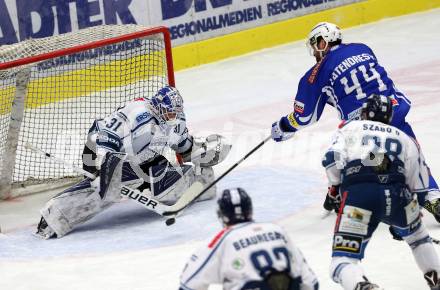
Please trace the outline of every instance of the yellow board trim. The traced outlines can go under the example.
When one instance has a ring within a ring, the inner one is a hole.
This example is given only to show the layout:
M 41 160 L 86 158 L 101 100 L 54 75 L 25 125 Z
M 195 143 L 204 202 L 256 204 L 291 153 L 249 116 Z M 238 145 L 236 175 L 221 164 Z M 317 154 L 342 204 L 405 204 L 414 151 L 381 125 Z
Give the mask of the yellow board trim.
M 304 39 L 315 24 L 322 21 L 333 22 L 344 28 L 372 22 L 385 18 L 398 16 L 440 7 L 440 0 L 368 0 L 343 6 L 291 19 L 206 40 L 174 47 L 173 52 L 174 67 L 176 71 L 208 63 L 270 47 Z M 139 67 L 144 67 L 147 58 L 152 56 L 145 55 L 135 59 L 130 59 L 71 72 L 30 82 L 25 108 L 35 108 L 47 104 L 63 100 L 87 95 L 114 87 L 126 85 L 153 76 L 148 74 L 147 70 L 138 70 Z M 10 113 L 10 105 L 6 106 L 2 103 L 13 98 L 15 89 L 7 87 L 0 90 L 0 96 L 2 100 L 0 104 L 0 115 Z M 116 80 L 110 77 L 118 74 L 115 69 L 121 70 L 125 71 L 132 69 L 137 69 L 137 74 L 126 74 L 129 78 Z M 162 68 L 154 73 L 154 77 L 165 73 Z M 103 83 L 96 80 L 108 80 L 112 79 L 111 83 Z M 75 84 L 81 83 L 81 90 L 75 89 Z M 44 88 L 44 92 L 38 92 L 38 88 Z
M 408 14 L 440 7 L 440 0 L 367 0 L 362 2 L 342 6 L 312 14 L 306 15 L 283 21 L 218 37 L 179 46 L 173 48 L 173 53 L 174 67 L 176 71 L 212 62 L 262 49 L 300 40 L 305 39 L 313 26 L 317 23 L 323 21 L 332 22 L 337 24 L 342 28 L 346 28 L 376 21 L 386 18 Z

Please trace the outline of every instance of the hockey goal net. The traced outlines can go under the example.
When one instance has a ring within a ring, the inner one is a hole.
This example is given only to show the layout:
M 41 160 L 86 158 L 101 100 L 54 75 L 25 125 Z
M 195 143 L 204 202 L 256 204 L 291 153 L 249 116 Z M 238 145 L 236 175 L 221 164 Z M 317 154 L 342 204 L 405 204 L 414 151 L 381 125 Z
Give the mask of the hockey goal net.
M 166 27 L 149 28 L 136 25 L 112 25 L 95 27 L 52 37 L 28 40 L 17 44 L 0 47 L 0 199 L 36 192 L 76 181 L 80 176 L 73 170 L 26 149 L 25 145 L 30 144 L 70 163 L 81 168 L 81 155 L 88 131 L 95 119 L 104 117 L 128 101 L 140 96 L 149 97 L 165 84 L 174 85 L 174 77 L 171 52 L 170 37 Z

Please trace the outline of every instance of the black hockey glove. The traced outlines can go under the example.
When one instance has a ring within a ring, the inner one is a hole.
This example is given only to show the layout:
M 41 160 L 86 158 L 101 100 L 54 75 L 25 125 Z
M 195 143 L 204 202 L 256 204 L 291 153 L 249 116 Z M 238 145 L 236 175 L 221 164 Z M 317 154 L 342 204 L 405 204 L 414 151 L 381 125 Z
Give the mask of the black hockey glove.
M 332 186 L 328 188 L 328 191 L 323 206 L 326 210 L 330 211 L 334 210 L 337 214 L 339 211 L 341 200 L 341 195 L 339 191 L 339 186 Z

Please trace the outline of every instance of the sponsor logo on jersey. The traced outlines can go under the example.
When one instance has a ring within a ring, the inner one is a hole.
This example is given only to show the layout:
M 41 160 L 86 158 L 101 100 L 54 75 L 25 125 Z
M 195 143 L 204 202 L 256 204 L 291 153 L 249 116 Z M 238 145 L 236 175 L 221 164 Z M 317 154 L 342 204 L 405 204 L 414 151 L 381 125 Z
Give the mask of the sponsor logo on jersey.
M 240 270 L 243 269 L 245 264 L 243 260 L 239 258 L 237 258 L 232 261 L 232 268 L 236 270 Z
M 390 216 L 391 214 L 392 200 L 390 195 L 390 191 L 388 189 L 384 191 L 385 197 L 385 201 L 386 205 L 385 210 L 385 214 L 386 216 Z
M 353 220 L 367 224 L 369 223 L 372 212 L 368 210 L 363 209 L 352 206 L 347 205 L 344 209 L 344 212 L 347 217 L 348 218 L 352 220 Z
M 361 116 L 362 108 L 359 108 L 352 111 L 353 112 L 348 113 L 347 118 L 349 120 L 360 120 Z
M 361 222 L 347 218 L 348 217 L 343 216 L 341 219 L 339 229 L 340 232 L 362 235 L 366 235 L 368 231 L 368 225 L 362 222 Z
M 353 209 L 349 212 L 347 214 L 348 218 L 353 219 L 358 221 L 362 221 L 364 216 L 363 213 L 358 210 L 358 209 L 355 208 Z
M 362 165 L 358 165 L 360 166 L 354 166 L 350 167 L 345 170 L 345 176 L 351 175 L 352 174 L 359 173 L 359 172 L 362 167 Z
M 406 205 L 404 209 L 405 209 L 406 220 L 410 223 L 418 219 L 420 215 L 420 210 L 418 204 L 416 200 L 412 200 L 408 205 Z
M 122 146 L 122 143 L 119 137 L 110 132 L 106 131 L 100 131 L 97 135 L 96 140 L 96 144 L 113 150 L 115 151 L 119 151 Z
M 146 112 L 144 112 L 140 114 L 136 117 L 136 121 L 139 123 L 143 120 L 148 118 L 149 116 L 150 115 Z
M 340 251 L 354 253 L 360 253 L 361 251 L 361 247 L 363 239 L 362 237 L 346 234 L 337 234 L 334 236 L 333 249 L 335 251 Z
M 379 182 L 384 184 L 388 183 L 389 179 L 389 175 L 378 175 Z
M 305 107 L 304 103 L 297 101 L 295 101 L 294 104 L 294 111 L 301 114 L 304 112 L 304 105 Z
M 309 77 L 308 80 L 309 83 L 312 84 L 315 82 L 317 75 L 325 57 L 323 57 L 313 68 Z

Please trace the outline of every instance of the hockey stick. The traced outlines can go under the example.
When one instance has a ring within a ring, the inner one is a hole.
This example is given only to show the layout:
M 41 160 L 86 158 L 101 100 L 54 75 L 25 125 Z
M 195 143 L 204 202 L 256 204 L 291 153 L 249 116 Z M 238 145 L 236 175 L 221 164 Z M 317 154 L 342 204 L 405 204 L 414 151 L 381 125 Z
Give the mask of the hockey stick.
M 194 196 L 193 200 L 189 202 L 186 206 L 176 210 L 170 210 L 163 212 L 163 216 L 175 216 L 186 207 L 194 200 L 201 196 L 202 195 L 213 186 L 217 183 L 223 178 L 251 155 L 255 152 L 261 147 L 269 140 L 271 139 L 271 136 L 268 136 L 256 146 L 251 150 L 242 158 L 227 170 L 220 176 L 212 182 L 205 188 L 197 194 L 195 195 Z M 174 218 L 170 218 L 167 222 L 173 223 L 175 222 L 170 220 Z
M 160 215 L 165 216 L 163 212 L 179 212 L 186 207 L 196 198 L 198 193 L 203 189 L 203 185 L 199 182 L 195 182 L 189 187 L 173 205 L 167 205 L 152 197 L 148 196 L 137 190 L 121 184 L 120 194 L 138 202 L 146 208 Z M 30 150 L 54 161 L 72 169 L 78 173 L 90 178 L 93 180 L 97 177 L 91 173 L 86 171 L 55 156 L 36 147 L 29 143 L 26 143 L 24 147 Z M 173 224 L 175 220 L 175 214 L 171 219 L 167 219 L 166 224 L 169 225 Z
M 39 154 L 56 162 L 72 169 L 76 172 L 90 178 L 90 179 L 95 180 L 96 176 L 89 172 L 77 167 L 77 166 L 73 165 L 62 159 L 58 158 L 51 154 L 46 152 L 41 149 L 36 147 L 28 142 L 23 146 L 27 149 Z

